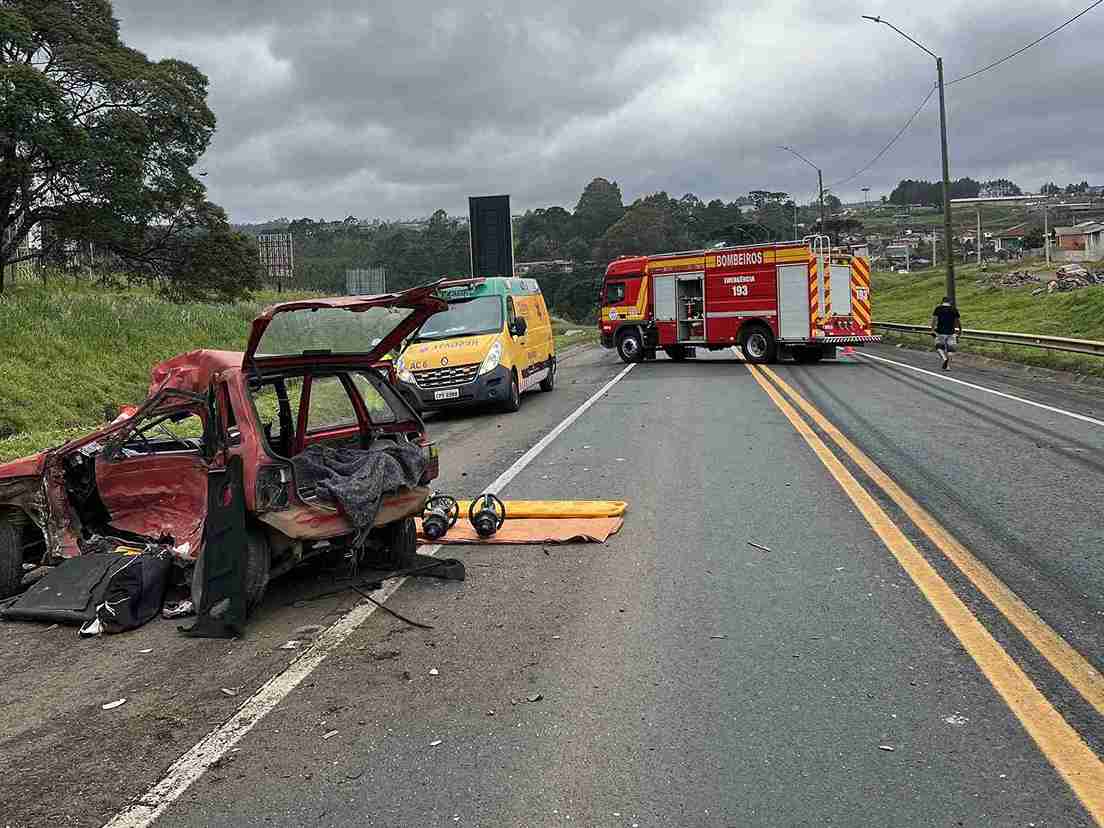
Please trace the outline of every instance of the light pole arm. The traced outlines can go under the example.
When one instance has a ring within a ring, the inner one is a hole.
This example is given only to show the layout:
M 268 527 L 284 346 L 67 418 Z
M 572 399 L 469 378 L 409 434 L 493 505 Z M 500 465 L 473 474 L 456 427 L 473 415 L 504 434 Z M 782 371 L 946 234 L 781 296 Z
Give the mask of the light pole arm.
M 930 55 L 934 59 L 938 60 L 938 56 L 922 44 L 889 22 L 877 16 L 862 15 L 863 18 L 876 23 L 880 23 L 888 26 L 900 35 L 914 44 Z

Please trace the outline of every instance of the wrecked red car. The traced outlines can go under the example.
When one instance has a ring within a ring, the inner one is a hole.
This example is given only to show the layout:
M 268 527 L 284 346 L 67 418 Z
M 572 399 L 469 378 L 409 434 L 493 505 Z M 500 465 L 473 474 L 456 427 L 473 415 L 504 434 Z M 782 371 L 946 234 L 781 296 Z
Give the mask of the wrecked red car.
M 324 553 L 372 553 L 395 564 L 412 558 L 417 544 L 413 517 L 422 510 L 430 481 L 438 475 L 437 451 L 421 420 L 392 385 L 383 357 L 433 314 L 447 307 L 431 285 L 397 294 L 297 301 L 271 306 L 254 321 L 245 352 L 198 350 L 161 362 L 152 369 L 149 398 L 97 432 L 31 457 L 0 465 L 0 599 L 21 590 L 31 566 L 47 566 L 91 550 L 171 546 L 175 561 L 192 570 L 220 516 L 210 512 L 231 508 L 235 497 L 244 503 L 246 526 L 246 597 L 249 606 L 258 604 L 269 580 L 307 558 Z M 419 477 L 377 495 L 369 524 L 362 525 L 315 480 L 306 480 L 301 460 L 336 456 L 336 449 L 393 449 Z M 240 470 L 240 491 L 209 498 L 208 482 L 231 465 Z

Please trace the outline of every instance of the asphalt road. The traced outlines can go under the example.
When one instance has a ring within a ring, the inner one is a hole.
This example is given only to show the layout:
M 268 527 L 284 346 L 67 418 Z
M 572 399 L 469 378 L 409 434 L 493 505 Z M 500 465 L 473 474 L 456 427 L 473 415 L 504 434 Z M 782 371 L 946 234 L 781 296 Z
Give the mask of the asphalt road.
M 521 471 L 503 491 L 504 497 L 627 499 L 626 527 L 605 545 L 445 548 L 468 563 L 467 582 L 407 581 L 386 604 L 434 629 L 415 629 L 377 611 L 160 815 L 158 826 L 339 825 L 547 825 L 678 826 L 917 825 L 1084 826 L 1095 824 L 1083 789 L 1104 756 L 1104 723 L 1092 686 L 1080 692 L 1056 668 L 1053 641 L 1039 650 L 1010 619 L 843 450 L 829 448 L 967 609 L 965 621 L 933 609 L 931 578 L 921 591 L 915 563 L 903 568 L 867 518 L 872 508 L 844 488 L 752 372 L 728 353 L 691 362 L 639 364 Z M 1103 669 L 1104 539 L 1098 508 L 1104 489 L 1104 427 L 908 369 L 938 367 L 932 355 L 876 347 L 863 356 L 814 366 L 779 365 L 773 373 L 833 424 L 949 531 L 1080 658 L 1083 676 Z M 233 644 L 179 640 L 165 621 L 113 639 L 78 643 L 73 632 L 20 624 L 0 626 L 0 755 L 5 756 L 0 812 L 10 825 L 99 825 L 158 780 L 173 760 L 220 723 L 290 657 L 276 648 L 301 625 L 334 622 L 357 602 L 349 594 L 292 605 L 335 584 L 332 572 L 299 572 L 277 584 L 245 640 Z M 519 414 L 434 417 L 430 428 L 443 447 L 442 490 L 473 495 L 624 368 L 609 351 L 589 350 L 565 360 L 555 393 L 527 395 Z M 1032 371 L 963 360 L 950 376 L 1100 420 L 1100 390 Z M 982 647 L 986 634 L 1014 666 L 1010 671 Z M 1017 687 L 1036 687 L 1043 702 L 1029 708 Z M 101 712 L 102 702 L 127 696 L 126 706 Z

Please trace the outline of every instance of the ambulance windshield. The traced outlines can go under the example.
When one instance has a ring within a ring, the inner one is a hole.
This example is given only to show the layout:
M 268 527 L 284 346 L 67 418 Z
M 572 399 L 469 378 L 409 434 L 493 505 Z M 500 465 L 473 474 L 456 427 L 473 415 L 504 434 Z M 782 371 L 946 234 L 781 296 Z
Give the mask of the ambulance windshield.
M 447 339 L 455 337 L 500 332 L 503 324 L 503 305 L 502 296 L 493 295 L 451 302 L 448 310 L 435 314 L 425 322 L 413 341 L 417 342 Z

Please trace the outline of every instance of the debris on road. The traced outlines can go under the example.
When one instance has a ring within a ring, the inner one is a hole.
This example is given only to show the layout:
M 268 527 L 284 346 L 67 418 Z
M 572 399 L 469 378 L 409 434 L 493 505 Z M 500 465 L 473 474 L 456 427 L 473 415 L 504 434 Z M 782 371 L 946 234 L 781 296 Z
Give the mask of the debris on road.
M 966 725 L 969 721 L 968 717 L 963 716 L 956 712 L 956 713 L 943 718 L 944 722 L 951 725 L 960 727 Z
M 120 698 L 120 699 L 104 704 L 100 707 L 104 710 L 111 710 L 117 708 L 121 706 L 127 702 L 127 698 Z
M 747 544 L 752 547 L 765 552 L 773 554 L 773 550 L 759 544 L 747 540 Z
M 324 740 L 328 740 L 337 735 L 339 731 L 335 729 L 327 732 L 320 737 Z
M 139 654 L 148 654 L 153 652 L 153 648 L 146 648 L 138 651 Z
M 879 745 L 878 748 L 883 751 L 890 752 L 895 752 L 895 747 L 888 745 Z
M 545 697 L 540 693 L 527 694 L 526 701 L 530 703 L 535 703 L 541 701 Z
M 165 605 L 162 611 L 162 617 L 166 619 L 174 619 L 192 616 L 195 612 L 194 602 L 190 599 L 186 599 L 179 602 Z
M 230 688 L 224 687 L 219 691 L 223 694 L 230 697 L 237 697 L 240 688 Z
M 439 739 L 438 740 L 431 741 L 429 745 L 430 747 L 434 747 L 439 746 L 444 741 Z
M 439 675 L 439 670 L 436 668 L 432 668 L 428 671 L 430 676 L 435 676 Z
M 284 650 L 296 650 L 300 648 L 302 644 L 302 642 L 296 639 L 292 639 L 279 646 L 277 649 Z
M 713 640 L 724 640 L 729 637 L 725 634 L 719 634 L 717 635 L 712 635 L 709 637 Z

